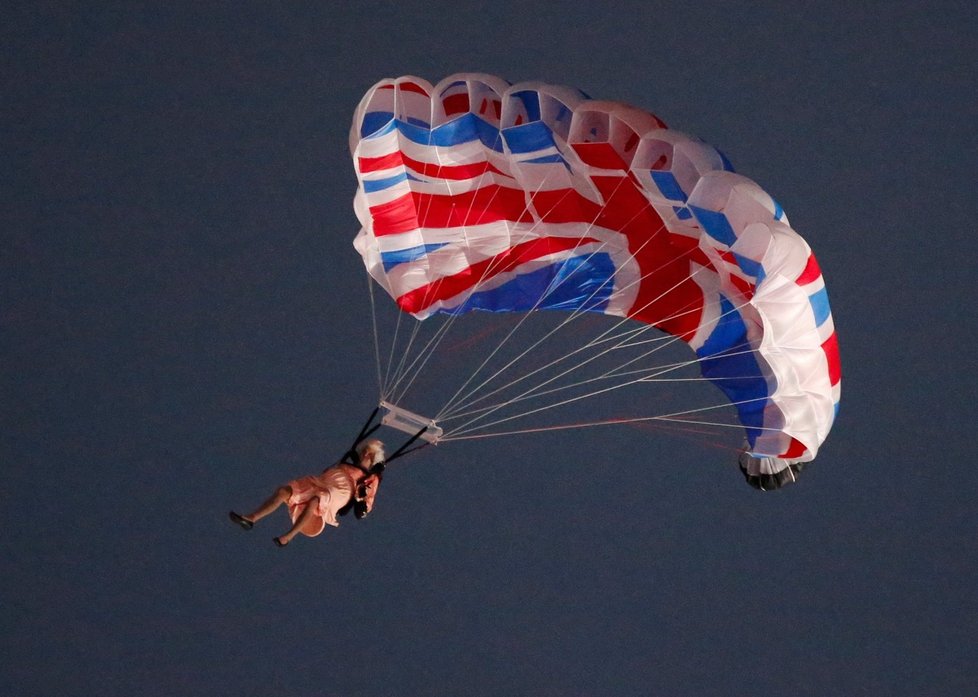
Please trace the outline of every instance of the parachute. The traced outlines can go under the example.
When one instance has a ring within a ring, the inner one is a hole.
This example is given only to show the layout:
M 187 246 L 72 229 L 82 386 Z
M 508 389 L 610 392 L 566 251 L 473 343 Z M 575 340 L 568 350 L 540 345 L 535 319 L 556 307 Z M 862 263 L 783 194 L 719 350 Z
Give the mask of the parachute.
M 838 346 L 822 274 L 808 244 L 791 227 L 779 203 L 751 180 L 734 172 L 729 160 L 713 146 L 668 128 L 656 115 L 621 103 L 591 100 L 579 90 L 535 82 L 514 84 L 486 74 L 456 74 L 434 85 L 413 75 L 380 81 L 367 92 L 356 110 L 349 140 L 359 184 L 353 205 L 362 227 L 354 242 L 372 280 L 393 299 L 400 311 L 422 321 L 438 316 L 453 319 L 476 312 L 531 314 L 546 310 L 621 318 L 630 338 L 654 328 L 691 348 L 700 374 L 718 388 L 734 408 L 746 439 L 739 463 L 749 483 L 765 490 L 793 480 L 826 439 L 838 411 L 841 377 Z M 437 429 L 440 438 L 450 440 L 454 431 Z M 394 417 L 400 408 L 384 400 Z

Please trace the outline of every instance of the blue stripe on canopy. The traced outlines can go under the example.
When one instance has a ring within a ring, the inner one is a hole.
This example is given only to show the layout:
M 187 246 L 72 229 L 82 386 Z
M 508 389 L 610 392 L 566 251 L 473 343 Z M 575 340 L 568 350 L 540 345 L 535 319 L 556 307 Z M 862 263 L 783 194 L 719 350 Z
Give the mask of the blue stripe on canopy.
M 580 310 L 603 312 L 613 291 L 614 263 L 608 253 L 595 253 L 582 256 L 577 256 L 516 277 L 495 288 L 474 293 L 460 306 L 439 311 L 446 314 L 459 314 L 473 310 L 483 310 L 495 312 L 526 311 L 534 308 L 539 309 Z M 540 301 L 549 288 L 549 293 Z
M 767 404 L 769 395 L 767 383 L 762 374 L 754 353 L 747 339 L 746 326 L 740 314 L 729 300 L 721 294 L 720 299 L 721 316 L 715 328 L 702 347 L 697 351 L 703 376 L 709 379 L 725 394 L 737 409 L 740 421 L 745 427 L 749 444 L 753 447 L 757 437 L 761 434 L 764 421 L 764 409 Z
M 385 272 L 402 263 L 413 261 L 431 252 L 444 246 L 448 243 L 436 243 L 432 244 L 426 244 L 400 250 L 380 253 Z

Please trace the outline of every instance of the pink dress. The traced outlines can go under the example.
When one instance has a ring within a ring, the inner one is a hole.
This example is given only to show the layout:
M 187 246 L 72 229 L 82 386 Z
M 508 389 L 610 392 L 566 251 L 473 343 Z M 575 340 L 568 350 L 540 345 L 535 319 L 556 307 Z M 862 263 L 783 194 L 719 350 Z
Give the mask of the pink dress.
M 327 524 L 336 527 L 340 524 L 337 518 L 338 511 L 350 501 L 354 492 L 355 482 L 347 467 L 338 465 L 329 468 L 319 475 L 306 476 L 289 482 L 292 494 L 287 503 L 293 523 L 299 518 L 308 505 L 316 506 L 315 514 L 304 526 L 300 532 L 311 537 L 319 535 Z

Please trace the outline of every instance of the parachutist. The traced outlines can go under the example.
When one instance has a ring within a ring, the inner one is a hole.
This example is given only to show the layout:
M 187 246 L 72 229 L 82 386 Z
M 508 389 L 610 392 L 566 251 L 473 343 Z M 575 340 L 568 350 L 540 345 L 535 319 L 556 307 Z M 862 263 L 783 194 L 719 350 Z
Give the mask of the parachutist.
M 382 441 L 370 440 L 357 447 L 355 453 L 357 457 L 342 461 L 324 470 L 322 474 L 302 477 L 281 486 L 252 513 L 245 516 L 232 511 L 228 514 L 231 521 L 246 530 L 252 529 L 256 523 L 276 510 L 283 504 L 287 504 L 293 525 L 286 534 L 272 539 L 277 546 L 284 547 L 299 533 L 312 537 L 319 535 L 327 524 L 336 527 L 340 524 L 337 519 L 352 502 L 357 518 L 361 518 L 371 511 L 381 479 L 382 464 L 385 456 Z

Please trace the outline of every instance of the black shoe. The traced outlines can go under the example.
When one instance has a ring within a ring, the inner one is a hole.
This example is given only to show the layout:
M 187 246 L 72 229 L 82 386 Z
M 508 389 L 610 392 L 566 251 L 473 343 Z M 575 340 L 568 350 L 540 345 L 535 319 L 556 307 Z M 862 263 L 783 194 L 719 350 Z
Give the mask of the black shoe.
M 255 524 L 253 522 L 246 519 L 244 517 L 233 511 L 229 512 L 229 517 L 232 522 L 238 525 L 245 530 L 251 530 Z

